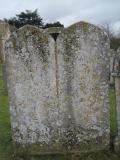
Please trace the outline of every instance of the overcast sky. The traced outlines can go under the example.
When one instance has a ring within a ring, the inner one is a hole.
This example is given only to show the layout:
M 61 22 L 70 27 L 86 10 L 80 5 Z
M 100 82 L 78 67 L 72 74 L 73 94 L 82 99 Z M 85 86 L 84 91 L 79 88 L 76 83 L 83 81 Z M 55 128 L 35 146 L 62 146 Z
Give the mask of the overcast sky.
M 9 18 L 15 16 L 15 14 L 25 10 L 27 9 L 31 10 L 38 9 L 40 15 L 43 19 L 46 22 L 50 22 L 59 21 L 65 25 L 66 26 L 68 26 L 73 23 L 79 21 L 87 21 L 96 24 L 100 24 L 108 22 L 112 24 L 115 29 L 120 29 L 120 0 L 0 0 L 0 19 L 5 18 Z

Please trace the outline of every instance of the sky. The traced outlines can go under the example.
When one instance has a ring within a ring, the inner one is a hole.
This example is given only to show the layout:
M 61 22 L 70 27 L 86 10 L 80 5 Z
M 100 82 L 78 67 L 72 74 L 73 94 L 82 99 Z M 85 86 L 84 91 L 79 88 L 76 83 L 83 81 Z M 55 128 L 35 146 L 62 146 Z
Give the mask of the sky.
M 120 30 L 120 0 L 0 0 L 0 19 L 13 17 L 14 16 L 22 11 L 23 11 L 27 10 L 25 9 L 32 10 L 38 9 L 38 11 L 44 22 L 52 22 L 59 21 L 65 25 L 65 27 L 66 27 L 76 22 L 81 21 L 86 21 L 95 24 L 100 25 L 108 23 L 114 28 L 115 32 L 116 31 Z

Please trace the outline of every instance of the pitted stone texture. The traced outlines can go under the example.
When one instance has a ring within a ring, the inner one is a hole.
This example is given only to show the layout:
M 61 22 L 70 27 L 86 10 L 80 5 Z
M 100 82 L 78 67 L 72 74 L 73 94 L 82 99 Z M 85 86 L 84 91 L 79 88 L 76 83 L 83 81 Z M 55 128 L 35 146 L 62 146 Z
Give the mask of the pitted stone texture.
M 117 133 L 115 141 L 115 149 L 118 153 L 120 150 L 120 48 L 118 48 L 117 53 L 115 57 L 114 71 L 113 75 L 115 79 L 115 88 L 116 102 L 116 106 L 117 120 Z
M 31 26 L 26 26 L 13 33 L 6 45 L 6 58 L 8 81 L 8 88 L 10 100 L 11 120 L 13 132 L 13 137 L 14 141 L 20 144 L 40 144 L 39 146 L 42 150 L 46 149 L 60 150 L 64 151 L 64 148 L 70 151 L 76 151 L 105 148 L 109 143 L 109 116 L 108 93 L 109 62 L 109 57 L 108 53 L 109 45 L 109 41 L 107 35 L 100 29 L 88 23 L 81 22 L 59 32 L 56 42 L 48 32 Z
M 108 55 L 109 47 L 109 41 L 107 35 L 103 31 L 96 27 L 92 25 L 87 23 L 82 22 L 73 25 L 66 29 L 64 33 L 60 34 L 57 40 L 58 70 L 58 87 L 59 85 L 58 93 L 60 110 L 61 110 L 60 118 L 64 123 L 63 125 L 67 134 L 69 134 L 69 142 L 66 137 L 66 141 L 74 144 L 76 143 L 80 144 L 81 142 L 86 143 L 92 139 L 96 140 L 96 144 L 103 144 L 103 146 L 109 145 L 109 115 L 108 92 L 108 88 L 109 66 L 109 53 Z
M 9 24 L 8 24 L 4 22 L 0 22 L 0 61 L 5 61 L 5 42 L 9 37 L 10 35 Z
M 13 138 L 15 142 L 22 143 L 39 143 L 37 142 L 45 143 L 49 143 L 51 135 L 50 134 L 50 125 L 55 127 L 54 123 L 56 123 L 57 118 L 57 107 L 55 79 L 55 69 L 54 46 L 54 41 L 51 37 L 46 34 L 43 34 L 41 30 L 31 26 L 25 26 L 10 36 L 10 40 L 6 43 L 6 59 L 8 79 L 8 88 L 10 99 L 10 107 L 12 124 L 13 134 Z

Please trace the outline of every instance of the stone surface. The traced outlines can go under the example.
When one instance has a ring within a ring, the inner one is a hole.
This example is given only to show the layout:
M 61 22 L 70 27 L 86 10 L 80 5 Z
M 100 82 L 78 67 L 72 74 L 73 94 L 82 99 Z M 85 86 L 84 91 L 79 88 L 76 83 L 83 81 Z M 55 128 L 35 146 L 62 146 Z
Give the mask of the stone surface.
M 117 133 L 115 141 L 115 149 L 118 153 L 120 150 L 120 48 L 118 48 L 117 53 L 115 57 L 114 71 L 113 76 L 115 79 L 115 87 L 116 101 L 116 106 L 117 120 Z
M 107 98 L 108 92 L 108 84 L 109 62 L 109 57 L 107 54 L 109 47 L 109 42 L 107 37 L 104 32 L 103 32 L 98 28 L 94 26 L 87 23 L 81 22 L 67 28 L 64 32 L 60 34 L 57 40 L 57 55 L 58 63 L 56 68 L 58 68 L 57 75 L 58 73 L 58 93 L 60 110 L 62 111 L 60 115 L 63 120 L 65 128 L 65 132 L 69 135 L 69 140 L 65 137 L 67 144 L 71 145 L 83 143 L 87 145 L 93 138 L 95 141 L 95 146 L 102 144 L 108 145 L 109 141 L 109 113 L 108 96 Z
M 109 123 L 108 85 L 109 71 L 109 41 L 106 33 L 97 27 L 88 23 L 80 22 L 60 31 L 55 41 L 51 35 L 54 31 L 44 31 L 41 29 L 36 28 L 32 26 L 25 26 L 12 34 L 6 45 L 6 61 L 8 90 L 10 101 L 11 122 L 13 133 L 13 138 L 14 142 L 25 149 L 27 148 L 31 154 L 38 154 L 47 152 L 52 153 L 57 151 L 61 153 L 68 152 L 87 152 L 85 151 L 104 149 L 109 146 L 109 136 L 110 132 Z M 59 31 L 55 30 L 55 34 Z
M 113 75 L 112 77 L 113 71 L 114 73 L 114 69 L 115 61 L 116 51 L 115 51 L 112 49 L 110 49 L 110 85 L 113 86 L 115 85 L 115 80 Z
M 5 61 L 5 51 L 4 53 L 5 49 L 5 42 L 9 37 L 10 36 L 9 25 L 8 24 L 4 22 L 0 22 L 0 61 Z

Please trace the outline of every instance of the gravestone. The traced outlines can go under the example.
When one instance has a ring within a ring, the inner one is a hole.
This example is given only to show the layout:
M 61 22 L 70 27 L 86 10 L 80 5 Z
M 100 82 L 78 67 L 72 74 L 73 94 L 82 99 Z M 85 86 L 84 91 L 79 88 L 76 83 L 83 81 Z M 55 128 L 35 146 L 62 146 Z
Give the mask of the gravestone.
M 118 152 L 120 151 L 120 48 L 118 48 L 117 53 L 115 57 L 114 69 L 113 76 L 115 79 L 115 88 L 116 102 L 116 107 L 117 119 L 116 117 L 117 121 L 117 134 L 115 140 L 115 151 Z
M 115 84 L 115 80 L 113 76 L 112 75 L 114 71 L 115 59 L 116 53 L 117 52 L 112 49 L 110 49 L 110 86 L 114 86 Z
M 10 35 L 9 24 L 8 24 L 4 22 L 0 21 L 0 61 L 4 62 L 5 60 L 5 52 L 4 54 L 5 46 L 5 42 L 9 37 Z
M 60 110 L 62 111 L 60 115 L 64 123 L 65 132 L 70 136 L 64 138 L 64 139 L 68 146 L 79 146 L 77 150 L 82 150 L 84 147 L 89 150 L 92 148 L 97 149 L 103 148 L 109 144 L 109 116 L 108 93 L 108 88 L 109 66 L 109 55 L 107 54 L 109 47 L 109 41 L 107 37 L 103 31 L 96 27 L 87 23 L 81 22 L 68 27 L 63 33 L 62 32 L 59 36 L 57 40 L 57 55 L 58 63 L 56 68 L 58 68 L 57 75 L 58 73 L 58 93 Z
M 17 153 L 22 154 L 21 149 L 32 155 L 51 154 L 59 153 L 62 154 L 71 154 L 89 151 L 105 149 L 109 147 L 109 136 L 110 132 L 109 123 L 108 85 L 109 71 L 109 41 L 106 33 L 97 27 L 91 24 L 83 22 L 80 22 L 60 31 L 55 29 L 46 31 L 29 25 L 23 27 L 12 34 L 6 45 L 6 60 L 8 91 L 10 102 L 11 122 L 13 134 L 13 140 L 17 147 Z M 53 37 L 57 34 L 56 38 Z

